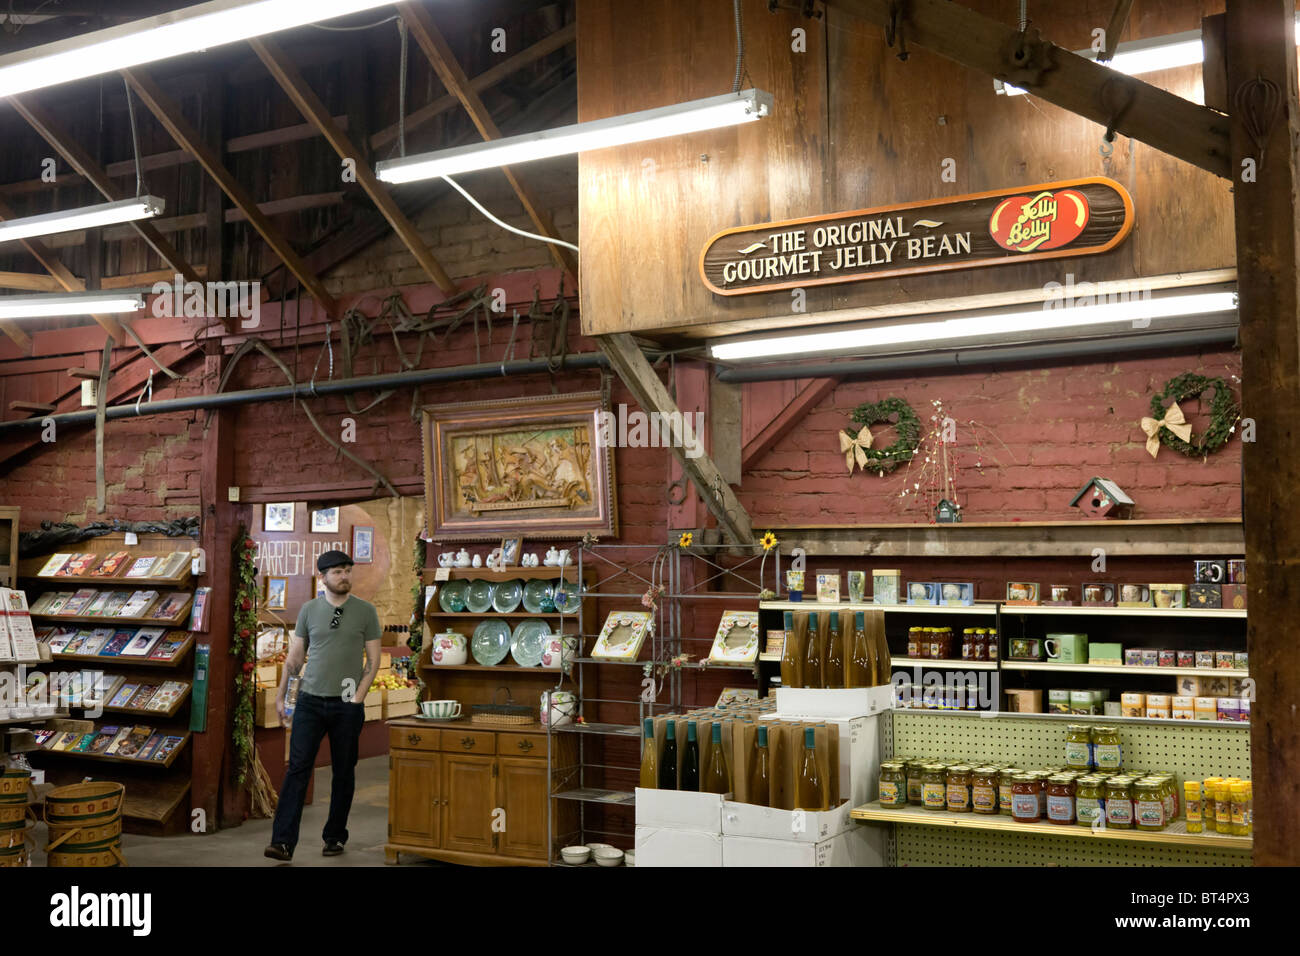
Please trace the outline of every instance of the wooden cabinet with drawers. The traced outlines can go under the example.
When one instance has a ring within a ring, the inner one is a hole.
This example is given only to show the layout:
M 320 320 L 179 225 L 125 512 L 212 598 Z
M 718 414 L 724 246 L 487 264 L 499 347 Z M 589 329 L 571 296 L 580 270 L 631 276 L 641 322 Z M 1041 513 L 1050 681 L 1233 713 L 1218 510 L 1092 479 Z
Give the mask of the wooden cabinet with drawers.
M 513 728 L 484 728 L 462 721 L 434 723 L 412 719 L 389 721 L 390 753 L 388 838 L 385 848 L 387 862 L 397 863 L 402 852 L 450 862 L 483 865 L 545 865 L 547 861 L 548 793 L 552 788 L 547 765 L 547 736 L 537 724 Z M 568 801 L 550 800 L 551 812 L 558 814 L 555 832 L 562 833 L 575 829 L 576 808 Z M 571 767 L 576 759 L 571 738 L 559 735 L 553 738 L 553 766 Z

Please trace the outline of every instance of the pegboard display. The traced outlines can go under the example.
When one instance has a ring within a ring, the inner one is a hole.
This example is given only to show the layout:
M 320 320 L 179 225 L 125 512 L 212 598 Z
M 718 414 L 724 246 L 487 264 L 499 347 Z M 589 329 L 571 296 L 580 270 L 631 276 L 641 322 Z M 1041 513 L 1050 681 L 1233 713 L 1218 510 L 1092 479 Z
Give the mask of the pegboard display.
M 1091 840 L 1035 834 L 898 824 L 892 826 L 896 865 L 1233 866 L 1250 866 L 1252 854 L 1236 849 Z M 898 710 L 889 713 L 891 756 L 959 758 L 969 761 L 1010 760 L 1028 768 L 1064 764 L 1067 721 L 1008 715 L 997 717 Z M 1250 738 L 1248 725 L 1194 725 L 1127 723 L 1082 716 L 1073 722 L 1114 726 L 1119 729 L 1126 768 L 1173 772 L 1179 781 L 1217 775 L 1250 778 Z

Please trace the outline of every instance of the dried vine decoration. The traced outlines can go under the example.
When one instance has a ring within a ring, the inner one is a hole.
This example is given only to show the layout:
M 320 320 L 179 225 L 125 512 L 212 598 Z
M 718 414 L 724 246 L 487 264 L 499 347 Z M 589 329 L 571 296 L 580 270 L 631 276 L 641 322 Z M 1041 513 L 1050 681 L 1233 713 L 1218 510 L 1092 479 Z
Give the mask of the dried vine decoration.
M 1211 378 L 1188 372 L 1169 380 L 1162 391 L 1152 397 L 1150 408 L 1152 416 L 1159 421 L 1165 417 L 1168 403 L 1183 402 L 1199 397 L 1207 390 L 1214 389 L 1214 397 L 1211 403 L 1211 419 L 1206 432 L 1190 442 L 1181 440 L 1167 428 L 1162 427 L 1157 434 L 1162 444 L 1188 457 L 1204 457 L 1222 448 L 1229 440 L 1241 415 L 1230 387 L 1223 378 Z
M 883 449 L 869 448 L 861 449 L 867 460 L 863 467 L 865 471 L 873 471 L 882 477 L 902 464 L 911 460 L 918 446 L 922 428 L 919 417 L 907 402 L 897 397 L 889 397 L 877 403 L 865 403 L 857 407 L 852 414 L 851 419 L 858 427 L 881 423 L 889 423 L 890 416 L 897 415 L 897 421 L 894 425 L 897 436 L 895 442 Z M 844 429 L 851 439 L 856 437 L 858 429 Z

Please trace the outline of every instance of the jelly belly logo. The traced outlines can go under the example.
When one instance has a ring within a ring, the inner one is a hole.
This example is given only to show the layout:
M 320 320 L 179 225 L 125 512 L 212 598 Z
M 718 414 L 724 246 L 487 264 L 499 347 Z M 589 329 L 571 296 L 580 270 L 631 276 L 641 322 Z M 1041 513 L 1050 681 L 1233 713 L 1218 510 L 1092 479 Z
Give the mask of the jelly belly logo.
M 1044 191 L 1032 196 L 1016 196 L 1005 199 L 996 206 L 989 220 L 989 231 L 993 239 L 1004 249 L 1021 253 L 1044 252 L 1065 246 L 1079 237 L 1089 221 L 1090 209 L 1087 197 L 1073 188 L 1054 191 Z

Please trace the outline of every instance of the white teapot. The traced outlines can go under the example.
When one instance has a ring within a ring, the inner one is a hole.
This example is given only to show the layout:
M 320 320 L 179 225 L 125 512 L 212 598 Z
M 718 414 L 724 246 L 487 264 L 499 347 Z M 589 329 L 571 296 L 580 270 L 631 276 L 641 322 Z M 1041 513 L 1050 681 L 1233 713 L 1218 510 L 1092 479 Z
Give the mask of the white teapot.
M 543 564 L 549 567 L 558 565 L 559 558 L 559 554 L 555 548 L 551 546 L 548 550 L 545 558 Z
M 561 550 L 558 555 L 557 566 L 566 566 L 571 563 L 571 552 L 568 550 Z
M 471 558 L 468 552 L 464 547 L 456 555 L 454 565 L 459 568 L 471 567 Z

